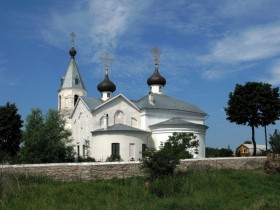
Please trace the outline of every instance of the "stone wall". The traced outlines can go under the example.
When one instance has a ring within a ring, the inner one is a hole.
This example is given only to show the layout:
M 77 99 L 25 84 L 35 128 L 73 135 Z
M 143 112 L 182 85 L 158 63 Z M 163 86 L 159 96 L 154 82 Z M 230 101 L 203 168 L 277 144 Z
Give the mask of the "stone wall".
M 271 153 L 267 155 L 267 160 L 266 160 L 264 168 L 265 168 L 265 172 L 269 174 L 271 173 L 274 174 L 280 174 L 280 154 L 275 154 Z
M 0 165 L 0 170 L 15 173 L 13 174 L 38 175 L 51 177 L 55 179 L 67 181 L 80 180 L 90 180 L 118 178 L 123 178 L 135 176 L 142 176 L 143 174 L 138 166 L 140 166 L 139 162 L 119 162 L 109 163 L 68 163 L 46 164 L 36 164 L 14 165 Z M 182 170 L 185 171 L 189 169 L 212 168 L 219 169 L 223 168 L 240 169 L 249 169 L 264 168 L 264 164 L 267 158 L 265 157 L 237 157 L 233 158 L 218 158 L 196 159 L 192 159 L 182 160 L 179 166 L 178 165 L 178 170 Z
M 267 153 L 267 159 L 269 160 L 276 161 L 280 161 L 280 154 L 269 153 L 268 155 Z

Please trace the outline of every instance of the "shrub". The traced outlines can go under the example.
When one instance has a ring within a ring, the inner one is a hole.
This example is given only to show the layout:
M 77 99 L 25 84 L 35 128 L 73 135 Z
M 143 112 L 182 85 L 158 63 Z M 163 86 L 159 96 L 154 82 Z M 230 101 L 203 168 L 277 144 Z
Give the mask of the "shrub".
M 115 162 L 122 161 L 121 156 L 119 155 L 112 155 L 109 157 L 107 157 L 106 162 Z
M 79 156 L 77 160 L 77 162 L 95 162 L 95 159 L 91 157 L 83 157 Z
M 162 178 L 169 175 L 173 175 L 177 164 L 179 165 L 180 159 L 184 159 L 193 157 L 193 155 L 188 151 L 193 148 L 196 154 L 197 152 L 198 140 L 194 140 L 197 138 L 191 133 L 173 133 L 165 143 L 160 146 L 159 151 L 152 148 L 147 148 L 144 153 L 144 157 L 142 161 L 141 167 L 150 179 Z
M 232 157 L 233 155 L 233 151 L 229 148 L 231 147 L 225 148 L 220 148 L 220 149 L 218 148 L 206 147 L 206 156 L 207 158 L 214 157 Z

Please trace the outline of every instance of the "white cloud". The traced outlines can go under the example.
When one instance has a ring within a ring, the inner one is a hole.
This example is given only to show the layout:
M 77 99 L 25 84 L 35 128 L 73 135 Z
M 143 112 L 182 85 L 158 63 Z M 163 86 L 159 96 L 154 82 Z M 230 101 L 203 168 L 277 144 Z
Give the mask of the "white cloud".
M 251 61 L 269 58 L 274 56 L 280 53 L 280 22 L 275 24 L 261 26 L 249 29 L 240 33 L 236 35 L 231 35 L 225 38 L 220 40 L 213 44 L 209 54 L 200 58 L 201 61 L 208 62 L 234 63 Z
M 253 63 L 239 64 L 240 63 L 232 64 L 226 64 L 220 63 L 218 64 L 210 65 L 211 67 L 206 70 L 202 71 L 202 78 L 209 80 L 219 79 L 225 77 L 229 75 L 236 74 L 240 72 L 249 71 L 255 70 L 257 67 L 257 63 Z
M 64 50 L 71 42 L 70 32 L 74 31 L 77 35 L 75 42 L 82 63 L 99 63 L 99 56 L 107 49 L 116 58 L 112 68 L 119 70 L 125 70 L 126 76 L 130 77 L 137 76 L 143 76 L 153 69 L 152 60 L 149 54 L 150 43 L 144 37 L 154 35 L 146 31 L 151 26 L 165 33 L 183 36 L 187 39 L 196 39 L 188 36 L 193 33 L 203 34 L 199 49 L 195 52 L 188 52 L 189 48 L 182 50 L 182 46 L 174 45 L 170 47 L 173 42 L 166 41 L 163 53 L 160 63 L 160 71 L 170 79 L 188 78 L 188 72 L 195 70 L 205 79 L 211 80 L 221 78 L 230 73 L 247 69 L 249 64 L 256 61 L 273 57 L 280 53 L 280 22 L 248 28 L 231 28 L 227 21 L 238 23 L 243 20 L 238 16 L 255 16 L 256 11 L 260 11 L 264 2 L 263 0 L 254 1 L 250 0 L 231 3 L 227 1 L 213 1 L 209 3 L 202 3 L 195 1 L 185 1 L 167 2 L 158 6 L 158 2 L 146 0 L 138 1 L 121 0 L 119 1 L 109 0 L 105 2 L 101 0 L 89 0 L 85 1 L 72 3 L 68 8 L 62 10 L 55 8 L 47 13 L 49 17 L 42 30 L 43 37 L 47 43 Z M 205 52 L 205 46 L 209 46 L 209 53 L 201 56 L 196 55 Z M 222 37 L 219 41 L 216 37 Z
M 81 46 L 83 49 L 82 55 L 87 57 L 87 60 L 99 57 L 100 51 L 104 51 L 108 48 L 113 50 L 120 45 L 125 44 L 124 40 L 120 40 L 127 34 L 131 34 L 134 28 L 137 28 L 137 19 L 142 16 L 142 14 L 149 3 L 149 1 L 140 1 L 142 2 L 125 0 L 119 1 L 109 0 L 105 2 L 101 0 L 89 0 L 85 2 L 78 2 L 74 4 L 66 10 L 61 11 L 57 9 L 52 10 L 44 28 L 42 30 L 43 38 L 50 44 L 63 50 L 68 42 L 70 46 L 70 34 L 73 30 L 77 35 L 76 40 L 76 46 Z
M 222 77 L 223 77 L 226 72 L 218 70 L 207 70 L 202 73 L 202 77 L 209 80 L 218 79 Z
M 178 32 L 184 34 L 189 34 L 198 33 L 206 35 L 211 35 L 213 31 L 213 26 L 220 24 L 220 20 L 217 17 L 215 13 L 216 9 L 216 3 L 208 3 L 195 1 L 191 0 L 187 1 L 183 0 L 184 1 L 166 1 L 163 5 L 157 6 L 155 2 L 154 7 L 149 15 L 150 19 L 152 19 L 151 24 L 157 25 L 162 25 L 166 27 L 171 31 L 174 29 Z
M 257 68 L 258 63 L 272 59 L 273 59 L 280 54 L 280 22 L 272 24 L 251 28 L 242 32 L 238 34 L 228 36 L 211 44 L 211 46 L 209 54 L 198 57 L 198 62 L 201 62 L 202 66 L 210 66 L 210 68 L 202 72 L 202 77 L 209 80 L 221 78 L 225 76 L 234 72 L 241 72 L 241 71 L 253 69 L 252 67 Z M 277 70 L 276 66 L 273 70 L 273 74 L 276 79 L 277 77 Z M 277 79 L 271 82 L 275 83 Z

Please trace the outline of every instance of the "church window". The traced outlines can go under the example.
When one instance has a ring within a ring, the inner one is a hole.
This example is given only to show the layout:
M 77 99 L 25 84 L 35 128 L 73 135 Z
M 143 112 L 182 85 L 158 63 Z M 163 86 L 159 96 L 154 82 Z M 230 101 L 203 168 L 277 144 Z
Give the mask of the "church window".
M 77 153 L 78 159 L 80 156 L 80 147 L 81 146 L 77 145 Z
M 111 155 L 113 156 L 117 156 L 118 155 L 119 157 L 120 152 L 119 148 L 120 150 L 120 144 L 118 143 L 112 143 L 112 151 Z
M 85 158 L 85 145 L 83 145 L 83 158 Z
M 132 158 L 134 159 L 135 157 L 135 144 L 134 143 L 130 143 L 129 146 L 129 158 L 133 159 Z
M 110 93 L 107 93 L 107 98 L 110 98 Z
M 77 95 L 75 95 L 74 98 L 74 106 L 75 106 L 78 100 L 79 96 Z
M 147 147 L 146 144 L 142 144 L 142 155 L 143 157 L 143 153 L 146 151 Z
M 79 84 L 79 80 L 80 79 L 76 78 L 73 80 L 75 81 L 75 85 L 78 85 Z
M 159 92 L 162 92 L 162 86 L 159 86 Z
M 118 110 L 115 114 L 114 119 L 114 124 L 124 124 L 124 113 L 122 111 Z
M 61 95 L 59 95 L 59 112 L 61 109 Z

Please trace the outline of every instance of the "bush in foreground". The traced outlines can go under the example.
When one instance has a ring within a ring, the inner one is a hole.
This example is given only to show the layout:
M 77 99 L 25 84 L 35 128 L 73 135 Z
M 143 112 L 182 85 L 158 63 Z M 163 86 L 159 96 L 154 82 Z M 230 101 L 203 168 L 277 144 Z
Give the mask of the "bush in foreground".
M 191 133 L 173 133 L 165 143 L 160 146 L 159 151 L 152 148 L 147 148 L 144 153 L 144 157 L 142 161 L 141 167 L 147 175 L 149 179 L 154 180 L 152 179 L 162 178 L 169 175 L 173 175 L 175 171 L 176 165 L 179 165 L 180 159 L 184 159 L 194 157 L 189 151 L 191 148 L 197 154 L 198 141 L 195 136 Z

